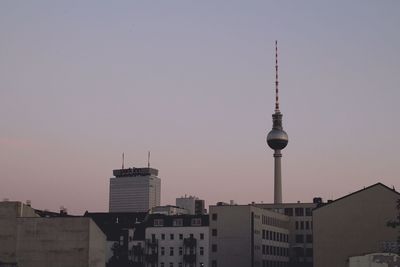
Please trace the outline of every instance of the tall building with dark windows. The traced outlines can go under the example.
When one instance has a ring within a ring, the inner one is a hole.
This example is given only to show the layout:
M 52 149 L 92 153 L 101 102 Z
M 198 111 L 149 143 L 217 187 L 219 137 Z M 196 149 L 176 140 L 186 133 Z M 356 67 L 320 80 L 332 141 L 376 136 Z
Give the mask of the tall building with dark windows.
M 134 168 L 120 169 L 114 170 L 113 173 L 115 177 L 110 178 L 109 212 L 146 212 L 152 208 L 160 205 L 161 181 L 158 175 L 158 170 L 153 168 Z

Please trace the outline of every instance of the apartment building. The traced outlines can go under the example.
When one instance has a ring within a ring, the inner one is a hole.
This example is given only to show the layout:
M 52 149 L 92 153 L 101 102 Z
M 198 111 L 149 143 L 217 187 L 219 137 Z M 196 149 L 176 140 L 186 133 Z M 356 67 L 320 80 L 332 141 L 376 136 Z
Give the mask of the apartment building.
M 184 215 L 168 216 L 161 214 L 152 214 L 147 218 L 145 233 L 145 252 L 146 266 L 153 267 L 209 267 L 209 220 L 208 215 Z

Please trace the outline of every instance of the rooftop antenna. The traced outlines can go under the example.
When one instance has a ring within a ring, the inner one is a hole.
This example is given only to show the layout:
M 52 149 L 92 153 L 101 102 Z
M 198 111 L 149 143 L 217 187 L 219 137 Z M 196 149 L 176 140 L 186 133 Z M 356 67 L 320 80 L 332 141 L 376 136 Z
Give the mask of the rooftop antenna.
M 278 85 L 279 87 L 278 74 L 278 44 L 276 39 L 275 44 L 275 67 L 276 73 L 275 90 L 276 96 L 275 111 L 278 112 L 279 112 L 279 90 Z
M 124 151 L 122 154 L 122 169 L 124 169 Z
M 150 151 L 148 151 L 148 168 L 150 168 Z

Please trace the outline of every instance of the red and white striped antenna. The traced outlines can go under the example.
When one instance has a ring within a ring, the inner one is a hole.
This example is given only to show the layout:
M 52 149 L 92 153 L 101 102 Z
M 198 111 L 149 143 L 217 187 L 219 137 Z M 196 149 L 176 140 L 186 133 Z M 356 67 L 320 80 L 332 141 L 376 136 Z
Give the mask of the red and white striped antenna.
M 279 86 L 278 75 L 278 48 L 277 39 L 275 42 L 275 65 L 276 73 L 275 90 L 276 96 L 275 111 L 278 112 L 279 112 L 279 91 L 278 84 Z

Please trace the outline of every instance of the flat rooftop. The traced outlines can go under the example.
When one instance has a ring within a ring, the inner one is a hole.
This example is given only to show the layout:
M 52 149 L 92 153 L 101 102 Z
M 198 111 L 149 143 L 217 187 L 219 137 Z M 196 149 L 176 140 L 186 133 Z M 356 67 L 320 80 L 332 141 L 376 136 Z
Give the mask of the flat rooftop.
M 113 170 L 113 175 L 116 177 L 127 177 L 144 176 L 148 176 L 152 175 L 154 176 L 158 176 L 158 170 L 153 168 L 137 168 L 133 167 L 131 168 L 121 169 L 117 169 Z

